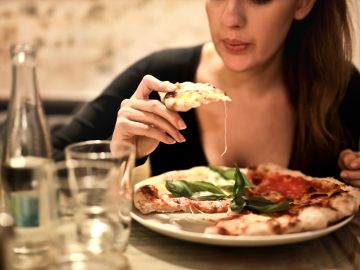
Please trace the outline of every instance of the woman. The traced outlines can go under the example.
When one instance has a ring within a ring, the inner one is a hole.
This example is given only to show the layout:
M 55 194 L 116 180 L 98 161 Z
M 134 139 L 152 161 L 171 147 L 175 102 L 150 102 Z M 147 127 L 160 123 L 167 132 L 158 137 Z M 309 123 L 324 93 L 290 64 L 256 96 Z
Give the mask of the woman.
M 104 139 L 112 135 L 112 139 L 129 141 L 137 146 L 137 159 L 146 158 L 149 154 L 153 174 L 158 174 L 169 170 L 189 168 L 193 166 L 209 164 L 231 166 L 235 163 L 242 167 L 267 162 L 271 162 L 315 176 L 339 176 L 340 168 L 342 178 L 350 184 L 360 184 L 360 159 L 355 151 L 360 132 L 360 125 L 353 120 L 354 116 L 359 114 L 356 108 L 360 100 L 360 75 L 351 65 L 351 43 L 346 0 L 205 0 L 212 41 L 196 47 L 167 50 L 155 53 L 139 61 L 117 77 L 104 93 L 91 103 L 75 118 L 73 122 L 54 138 L 54 147 L 61 150 L 69 143 L 90 139 Z M 167 92 L 175 90 L 172 83 L 181 81 L 209 82 L 226 92 L 233 100 L 227 104 L 227 115 L 226 122 L 223 102 L 213 103 L 181 114 L 168 110 L 158 99 L 156 91 Z M 227 126 L 227 152 L 222 155 L 224 149 L 225 121 Z

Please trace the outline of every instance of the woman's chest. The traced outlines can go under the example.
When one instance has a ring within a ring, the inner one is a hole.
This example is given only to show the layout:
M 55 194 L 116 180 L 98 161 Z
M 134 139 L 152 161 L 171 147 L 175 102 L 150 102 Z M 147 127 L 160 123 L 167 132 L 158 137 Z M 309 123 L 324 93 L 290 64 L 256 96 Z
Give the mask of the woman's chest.
M 209 164 L 229 166 L 233 166 L 235 163 L 241 166 L 246 166 L 269 162 L 273 162 L 283 166 L 287 166 L 290 160 L 294 134 L 294 119 L 293 112 L 290 106 L 274 106 L 268 103 L 264 104 L 228 104 L 225 106 L 221 103 L 217 103 L 201 107 L 196 110 L 196 114 L 199 125 L 200 134 L 200 138 L 205 156 Z

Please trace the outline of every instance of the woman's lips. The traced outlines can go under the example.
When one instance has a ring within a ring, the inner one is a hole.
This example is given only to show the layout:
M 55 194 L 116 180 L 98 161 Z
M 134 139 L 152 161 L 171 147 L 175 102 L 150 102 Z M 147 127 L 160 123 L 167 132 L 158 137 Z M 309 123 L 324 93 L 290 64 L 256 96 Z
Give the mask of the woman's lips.
M 245 51 L 249 48 L 250 44 L 250 43 L 240 41 L 230 40 L 223 40 L 224 47 L 231 53 L 237 53 L 237 54 L 241 53 Z

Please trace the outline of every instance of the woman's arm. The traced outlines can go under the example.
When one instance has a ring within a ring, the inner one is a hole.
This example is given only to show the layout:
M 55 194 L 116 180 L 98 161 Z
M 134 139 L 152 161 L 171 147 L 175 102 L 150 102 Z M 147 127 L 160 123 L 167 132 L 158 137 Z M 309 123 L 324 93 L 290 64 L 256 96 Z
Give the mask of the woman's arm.
M 86 104 L 73 118 L 71 122 L 53 134 L 52 139 L 55 160 L 59 160 L 64 159 L 64 149 L 69 144 L 81 141 L 96 139 L 109 139 L 112 135 L 121 101 L 132 96 L 138 85 L 141 81 L 143 77 L 147 72 L 149 59 L 148 58 L 144 58 L 133 65 L 121 74 L 96 98 L 92 101 Z

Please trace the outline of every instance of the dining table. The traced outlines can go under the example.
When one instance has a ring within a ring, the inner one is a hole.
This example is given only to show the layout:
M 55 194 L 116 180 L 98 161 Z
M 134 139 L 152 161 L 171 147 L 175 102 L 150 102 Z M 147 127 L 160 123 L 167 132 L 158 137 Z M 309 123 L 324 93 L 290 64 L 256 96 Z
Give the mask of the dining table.
M 296 270 L 323 269 L 331 270 L 336 269 L 360 269 L 360 214 L 357 214 L 350 222 L 333 232 L 315 239 L 288 244 L 264 246 L 225 246 L 204 244 L 181 240 L 154 232 L 133 220 L 129 242 L 124 255 L 125 262 L 122 269 L 146 270 L 159 269 L 177 270 L 182 269 L 230 269 L 252 269 L 259 270 L 263 269 L 278 270 L 283 270 L 287 269 Z

